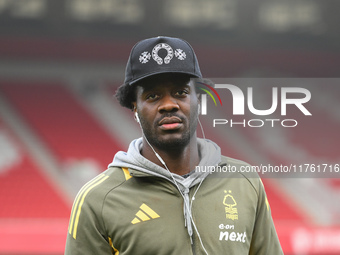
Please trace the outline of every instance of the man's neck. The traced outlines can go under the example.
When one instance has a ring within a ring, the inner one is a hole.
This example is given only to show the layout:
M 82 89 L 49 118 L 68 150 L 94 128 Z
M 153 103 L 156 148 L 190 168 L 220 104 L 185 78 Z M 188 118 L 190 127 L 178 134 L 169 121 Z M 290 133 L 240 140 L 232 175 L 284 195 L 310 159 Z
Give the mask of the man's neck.
M 163 160 L 166 164 L 167 167 L 170 172 L 175 173 L 179 175 L 183 175 L 188 173 L 196 167 L 199 163 L 200 159 L 197 142 L 197 138 L 192 138 L 190 142 L 187 146 L 178 148 L 174 148 L 165 150 L 161 150 L 154 147 L 155 150 Z M 146 158 L 156 164 L 164 168 L 166 167 L 159 160 L 150 146 L 143 137 L 143 145 L 141 150 L 141 154 Z

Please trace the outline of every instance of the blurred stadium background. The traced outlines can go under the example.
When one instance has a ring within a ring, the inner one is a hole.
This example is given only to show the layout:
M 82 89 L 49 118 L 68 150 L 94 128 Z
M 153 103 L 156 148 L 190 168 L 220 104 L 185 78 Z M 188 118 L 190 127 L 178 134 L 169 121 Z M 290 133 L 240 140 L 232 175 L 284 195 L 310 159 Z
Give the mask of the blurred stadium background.
M 168 0 L 0 0 L 0 254 L 59 255 L 63 253 L 72 201 L 80 187 L 95 175 L 104 170 L 118 150 L 125 150 L 132 139 L 140 136 L 140 131 L 130 112 L 120 107 L 112 96 L 115 90 L 124 80 L 124 69 L 131 48 L 139 40 L 159 34 L 184 38 L 192 44 L 199 59 L 202 72 L 205 77 L 300 78 L 338 78 L 340 73 L 340 18 L 338 14 L 340 4 L 339 0 L 209 0 Z M 302 121 L 301 128 L 255 129 L 240 128 L 226 129 L 222 132 L 214 132 L 203 118 L 203 124 L 207 137 L 220 142 L 223 153 L 255 164 L 261 162 L 271 163 L 316 161 L 331 164 L 340 163 L 339 147 L 340 135 L 340 90 L 338 85 L 320 87 L 311 85 L 312 99 L 308 106 L 314 117 Z M 263 178 L 275 223 L 285 254 L 291 255 L 320 254 L 340 254 L 340 179 L 310 178 Z M 260 86 L 259 91 L 266 89 Z

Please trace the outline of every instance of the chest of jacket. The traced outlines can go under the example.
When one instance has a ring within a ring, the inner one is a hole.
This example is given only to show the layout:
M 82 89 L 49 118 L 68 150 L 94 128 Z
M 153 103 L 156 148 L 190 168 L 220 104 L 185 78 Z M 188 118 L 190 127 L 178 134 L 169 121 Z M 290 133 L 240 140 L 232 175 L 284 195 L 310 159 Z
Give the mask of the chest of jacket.
M 120 187 L 107 195 L 102 212 L 103 221 L 107 230 L 107 234 L 112 240 L 113 246 L 118 250 L 120 255 L 131 254 L 165 255 L 174 254 L 203 254 L 202 243 L 209 254 L 248 254 L 256 215 L 258 198 L 256 192 L 245 178 L 207 178 L 196 193 L 197 185 L 191 188 L 189 194 L 192 204 L 191 214 L 198 231 L 194 231 L 192 244 L 187 230 L 183 211 L 183 198 L 174 185 L 168 181 L 157 178 L 144 178 L 131 178 Z M 194 199 L 191 197 L 195 194 Z

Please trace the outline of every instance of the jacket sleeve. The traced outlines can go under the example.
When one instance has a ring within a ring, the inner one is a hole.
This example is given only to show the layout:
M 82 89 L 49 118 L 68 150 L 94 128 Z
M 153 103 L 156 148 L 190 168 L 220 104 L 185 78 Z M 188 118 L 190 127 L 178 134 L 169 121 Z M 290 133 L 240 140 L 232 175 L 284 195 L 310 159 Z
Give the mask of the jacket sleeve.
M 104 225 L 101 213 L 103 200 L 95 197 L 90 194 L 83 193 L 79 193 L 74 202 L 71 214 L 65 249 L 65 255 L 91 255 L 95 254 L 102 255 L 114 254 L 113 248 L 110 244 L 110 240 L 106 237 Z
M 273 221 L 269 204 L 266 195 L 262 181 L 259 179 L 258 186 L 258 201 L 256 217 L 250 248 L 249 255 L 284 255 L 277 235 Z

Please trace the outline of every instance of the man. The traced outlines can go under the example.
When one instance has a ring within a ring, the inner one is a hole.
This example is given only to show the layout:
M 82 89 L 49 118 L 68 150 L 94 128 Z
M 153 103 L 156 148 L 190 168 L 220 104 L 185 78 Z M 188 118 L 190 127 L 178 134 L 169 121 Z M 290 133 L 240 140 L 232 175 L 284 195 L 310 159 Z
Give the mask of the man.
M 132 141 L 127 152 L 118 152 L 107 170 L 84 186 L 76 197 L 71 215 L 65 254 L 113 254 L 128 255 L 145 254 L 149 255 L 190 254 L 208 254 L 215 255 L 230 254 L 241 255 L 245 254 L 270 255 L 283 254 L 279 243 L 262 183 L 256 174 L 246 176 L 242 172 L 224 173 L 194 170 L 204 168 L 233 166 L 238 169 L 246 163 L 222 156 L 218 145 L 211 141 L 197 138 L 196 133 L 199 108 L 199 101 L 192 78 L 202 78 L 197 59 L 191 46 L 182 39 L 167 37 L 158 37 L 144 40 L 136 44 L 132 50 L 127 64 L 125 82 L 118 90 L 116 95 L 121 105 L 132 109 L 143 133 L 143 137 Z

